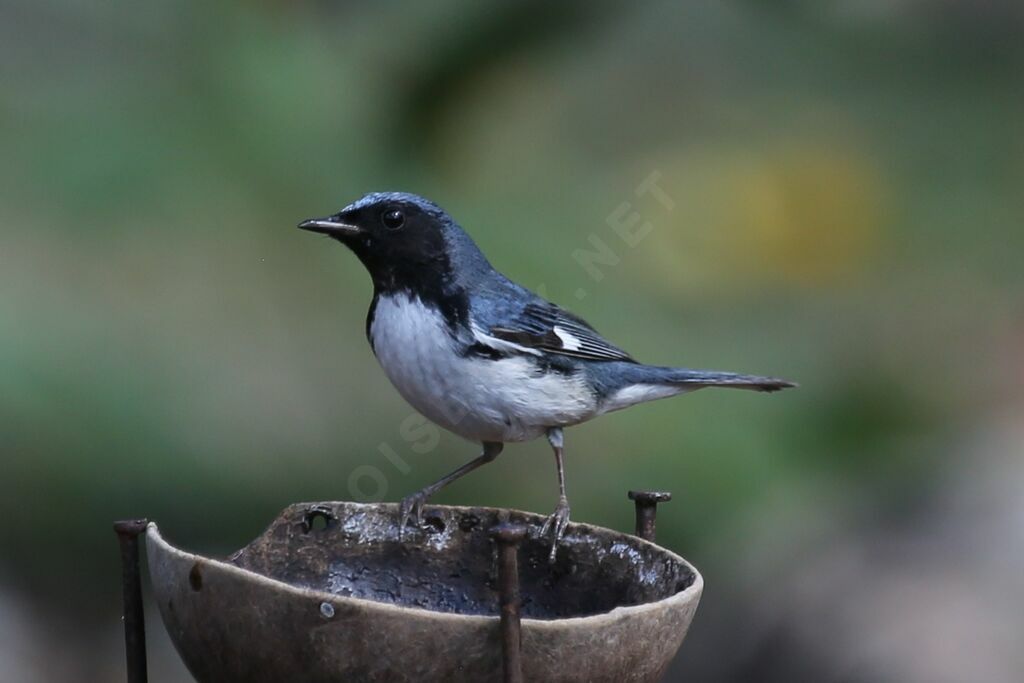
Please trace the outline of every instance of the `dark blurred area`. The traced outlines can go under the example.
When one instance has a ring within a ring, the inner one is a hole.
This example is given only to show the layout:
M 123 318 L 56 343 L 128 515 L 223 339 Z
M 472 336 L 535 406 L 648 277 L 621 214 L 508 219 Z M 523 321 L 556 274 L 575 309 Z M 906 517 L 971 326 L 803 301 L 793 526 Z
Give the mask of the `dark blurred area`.
M 184 547 L 224 554 L 246 543 L 289 502 L 366 497 L 399 499 L 477 454 L 475 446 L 447 435 L 428 455 L 412 448 L 401 426 L 411 412 L 380 372 L 363 335 L 371 286 L 361 266 L 342 248 L 293 229 L 298 220 L 330 213 L 370 190 L 403 189 L 430 197 L 452 212 L 505 273 L 577 312 L 643 361 L 779 375 L 802 383 L 781 395 L 703 392 L 605 417 L 567 433 L 567 474 L 574 519 L 626 530 L 632 525 L 627 488 L 671 489 L 676 497 L 659 512 L 659 541 L 691 560 L 706 576 L 705 596 L 670 681 L 1004 682 L 1024 679 L 1024 161 L 1024 6 L 1013 0 L 901 0 L 686 3 L 258 2 L 81 3 L 68 0 L 2 0 L 0 18 L 0 681 L 107 682 L 123 677 L 118 556 L 112 520 L 147 515 Z M 446 490 L 435 502 L 508 506 L 548 513 L 557 499 L 553 464 L 544 441 L 510 446 L 497 461 Z M 151 682 L 189 681 L 150 605 Z M 653 226 L 638 243 L 625 244 L 611 226 L 624 203 Z M 597 277 L 573 258 L 598 240 L 616 252 Z M 636 192 L 653 173 L 669 204 Z M 383 475 L 384 486 L 357 481 L 369 468 Z

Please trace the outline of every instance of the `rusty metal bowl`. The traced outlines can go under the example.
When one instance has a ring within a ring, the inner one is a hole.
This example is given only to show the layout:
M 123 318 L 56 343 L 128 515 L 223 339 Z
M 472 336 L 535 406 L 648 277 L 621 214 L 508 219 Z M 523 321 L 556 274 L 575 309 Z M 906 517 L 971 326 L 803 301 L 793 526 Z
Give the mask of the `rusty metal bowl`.
M 224 561 L 182 551 L 167 542 L 152 522 L 146 532 L 150 579 L 166 628 L 189 670 L 200 683 L 251 683 L 369 681 L 501 681 L 502 663 L 496 583 L 496 557 L 489 531 L 499 523 L 525 524 L 530 532 L 518 551 L 522 602 L 521 644 L 523 675 L 526 681 L 658 681 L 682 642 L 697 607 L 703 584 L 700 574 L 680 556 L 640 538 L 585 524 L 570 524 L 554 565 L 548 562 L 549 541 L 537 536 L 544 517 L 524 512 L 489 508 L 427 506 L 424 525 L 399 537 L 397 505 L 333 502 L 296 504 L 285 509 L 260 537 Z

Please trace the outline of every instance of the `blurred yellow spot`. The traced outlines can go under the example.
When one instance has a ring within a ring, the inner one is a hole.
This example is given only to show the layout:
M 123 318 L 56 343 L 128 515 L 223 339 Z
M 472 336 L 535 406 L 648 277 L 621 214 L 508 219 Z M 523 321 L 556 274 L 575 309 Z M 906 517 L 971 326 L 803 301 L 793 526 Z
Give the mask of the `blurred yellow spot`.
M 702 153 L 687 152 L 677 165 L 663 167 L 669 193 L 676 201 L 676 209 L 655 222 L 658 237 L 648 242 L 657 246 L 646 253 L 658 272 L 648 274 L 686 289 L 707 284 L 749 286 L 750 280 L 779 281 L 801 286 L 836 283 L 865 274 L 880 250 L 883 214 L 880 175 L 858 151 L 838 144 L 809 145 L 803 141 L 797 145 L 782 143 L 780 150 L 755 156 L 746 151 L 710 149 Z
M 724 176 L 717 197 L 722 218 L 719 246 L 723 256 L 748 272 L 757 271 L 782 279 L 808 284 L 821 283 L 855 274 L 862 270 L 878 247 L 880 228 L 880 200 L 876 188 L 879 184 L 876 174 L 862 161 L 849 152 L 830 148 L 807 148 L 752 166 L 746 166 Z

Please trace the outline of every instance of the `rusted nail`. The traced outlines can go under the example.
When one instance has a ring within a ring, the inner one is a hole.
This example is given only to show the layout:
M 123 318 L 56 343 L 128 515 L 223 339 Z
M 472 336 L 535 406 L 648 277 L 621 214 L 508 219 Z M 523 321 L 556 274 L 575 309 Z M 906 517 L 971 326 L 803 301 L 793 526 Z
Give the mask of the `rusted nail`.
M 147 519 L 116 521 L 113 526 L 119 541 L 122 571 L 123 607 L 125 638 L 127 679 L 128 683 L 147 683 L 147 669 L 144 620 L 139 557 L 139 535 L 145 532 L 148 523 Z
M 521 601 L 517 557 L 518 547 L 527 534 L 526 526 L 503 522 L 492 529 L 491 534 L 498 548 L 498 582 L 504 678 L 505 683 L 523 683 L 521 649 Z
M 658 503 L 670 501 L 672 496 L 670 492 L 646 491 L 632 491 L 628 491 L 628 497 L 635 502 L 636 516 L 635 535 L 651 542 L 655 542 L 656 534 L 656 510 Z

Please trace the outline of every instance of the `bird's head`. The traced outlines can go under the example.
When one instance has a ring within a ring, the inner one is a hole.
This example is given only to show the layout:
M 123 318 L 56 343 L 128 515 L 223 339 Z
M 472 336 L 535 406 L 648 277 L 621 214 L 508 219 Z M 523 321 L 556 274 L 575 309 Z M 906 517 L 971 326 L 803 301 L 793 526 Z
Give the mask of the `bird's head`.
M 390 288 L 428 276 L 445 276 L 451 269 L 451 235 L 462 232 L 448 214 L 433 202 L 413 194 L 394 192 L 369 193 L 333 215 L 323 218 L 305 220 L 297 226 L 302 229 L 327 235 L 342 243 L 352 250 L 365 266 L 378 286 Z

